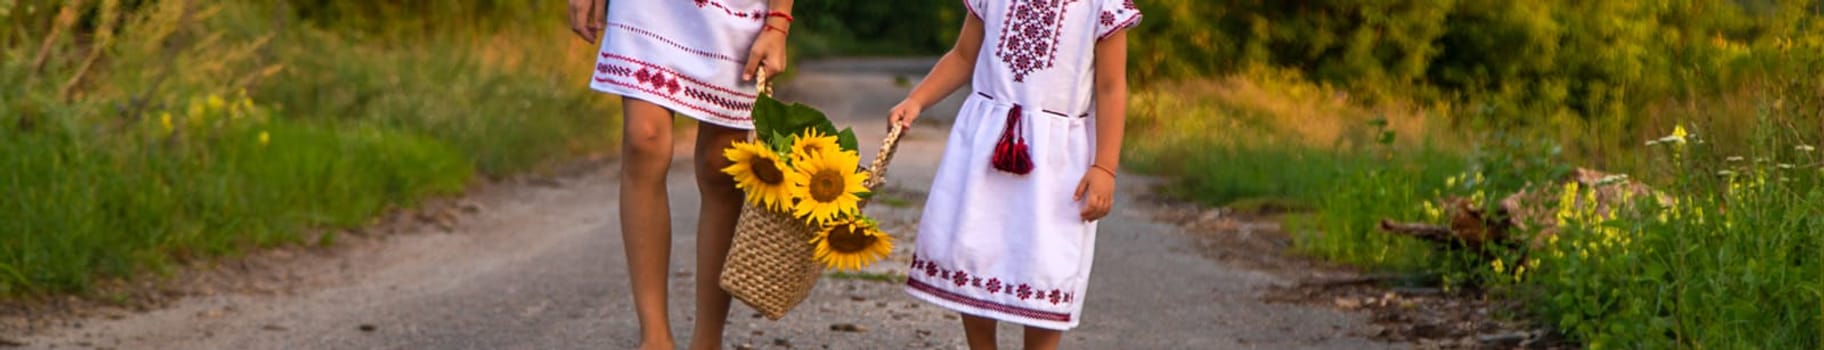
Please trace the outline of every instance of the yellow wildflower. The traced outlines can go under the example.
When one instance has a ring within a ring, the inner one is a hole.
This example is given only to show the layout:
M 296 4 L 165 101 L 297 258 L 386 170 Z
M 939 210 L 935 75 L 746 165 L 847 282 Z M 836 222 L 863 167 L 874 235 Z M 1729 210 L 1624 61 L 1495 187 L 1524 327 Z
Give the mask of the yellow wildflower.
M 168 112 L 163 112 L 160 116 L 160 122 L 163 128 L 166 133 L 170 133 L 174 131 L 173 116 Z
M 202 101 L 192 97 L 188 106 L 188 112 L 187 117 L 192 121 L 196 121 L 200 120 L 206 111 Z
M 258 140 L 261 146 L 265 146 L 269 144 L 270 140 L 270 134 L 266 131 L 261 131 L 258 136 Z

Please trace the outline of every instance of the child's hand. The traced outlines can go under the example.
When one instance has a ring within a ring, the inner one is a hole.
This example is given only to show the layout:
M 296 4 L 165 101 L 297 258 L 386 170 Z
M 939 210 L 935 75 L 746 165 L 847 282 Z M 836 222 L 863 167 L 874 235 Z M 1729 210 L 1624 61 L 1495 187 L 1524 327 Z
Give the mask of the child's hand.
M 1115 177 L 1113 172 L 1099 166 L 1092 166 L 1083 176 L 1077 188 L 1073 199 L 1083 203 L 1081 218 L 1085 221 L 1096 221 L 1106 216 L 1112 209 L 1115 184 Z
M 912 124 L 919 116 L 922 111 L 922 106 L 908 99 L 898 104 L 897 106 L 893 107 L 889 114 L 890 125 L 896 125 L 909 128 Z
M 769 76 L 775 76 L 784 70 L 787 61 L 786 50 L 786 34 L 782 21 L 771 21 L 770 27 L 761 31 L 751 47 L 742 75 L 743 80 L 752 81 L 758 69 L 765 69 Z
M 569 0 L 569 19 L 571 30 L 581 38 L 592 43 L 596 42 L 603 28 L 603 21 L 600 17 L 605 9 L 604 0 Z

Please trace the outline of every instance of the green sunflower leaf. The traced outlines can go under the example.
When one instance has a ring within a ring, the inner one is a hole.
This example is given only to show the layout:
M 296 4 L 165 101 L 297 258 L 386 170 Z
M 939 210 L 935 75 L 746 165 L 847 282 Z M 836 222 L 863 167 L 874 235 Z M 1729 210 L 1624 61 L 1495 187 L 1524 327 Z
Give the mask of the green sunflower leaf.
M 760 135 L 771 135 L 777 132 L 791 129 L 783 129 L 790 114 L 790 108 L 783 103 L 768 96 L 758 96 L 752 111 L 752 116 L 756 132 Z
M 859 147 L 858 140 L 852 128 L 845 128 L 835 134 L 837 135 L 839 145 L 845 150 L 858 151 Z

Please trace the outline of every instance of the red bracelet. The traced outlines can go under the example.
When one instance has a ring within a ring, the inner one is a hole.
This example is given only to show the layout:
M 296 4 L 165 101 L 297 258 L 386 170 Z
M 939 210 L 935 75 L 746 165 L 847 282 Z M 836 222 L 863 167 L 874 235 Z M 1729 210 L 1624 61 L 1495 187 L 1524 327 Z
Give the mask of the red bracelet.
M 786 19 L 790 23 L 795 22 L 795 18 L 789 14 L 784 12 L 775 10 L 768 13 L 766 17 L 780 17 Z
M 1118 177 L 1115 171 L 1109 169 L 1098 164 L 1092 164 L 1090 168 L 1101 170 L 1109 174 L 1113 178 Z
M 789 35 L 788 31 L 775 26 L 769 24 L 765 26 L 765 30 L 769 30 L 776 31 L 780 32 L 783 35 Z

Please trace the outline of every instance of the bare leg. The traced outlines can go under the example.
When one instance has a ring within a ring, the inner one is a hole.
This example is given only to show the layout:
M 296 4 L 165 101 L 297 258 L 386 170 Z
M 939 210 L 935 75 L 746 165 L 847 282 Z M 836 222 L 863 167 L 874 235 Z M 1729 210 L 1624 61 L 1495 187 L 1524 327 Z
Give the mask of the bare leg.
M 967 342 L 971 350 L 992 350 L 997 349 L 996 338 L 996 331 L 997 321 L 987 318 L 966 314 L 961 314 L 962 320 Z
M 1056 330 L 1027 326 L 1025 328 L 1024 341 L 1026 350 L 1048 350 L 1057 349 L 1060 345 L 1063 332 Z
M 664 108 L 644 101 L 629 98 L 624 100 L 624 131 L 622 155 L 622 175 L 619 185 L 621 226 L 634 299 L 641 330 L 641 349 L 673 349 L 675 345 L 667 320 L 667 279 L 671 242 L 671 231 L 667 189 L 665 181 L 672 154 L 671 113 Z
M 743 193 L 736 188 L 733 178 L 721 171 L 732 163 L 724 157 L 723 151 L 733 143 L 746 137 L 748 131 L 719 126 L 707 123 L 700 123 L 696 148 L 696 173 L 701 199 L 700 218 L 697 237 L 696 320 L 690 344 L 691 349 L 713 350 L 722 348 L 721 341 L 730 306 L 730 295 L 719 286 L 719 280 L 733 236 L 744 197 Z

